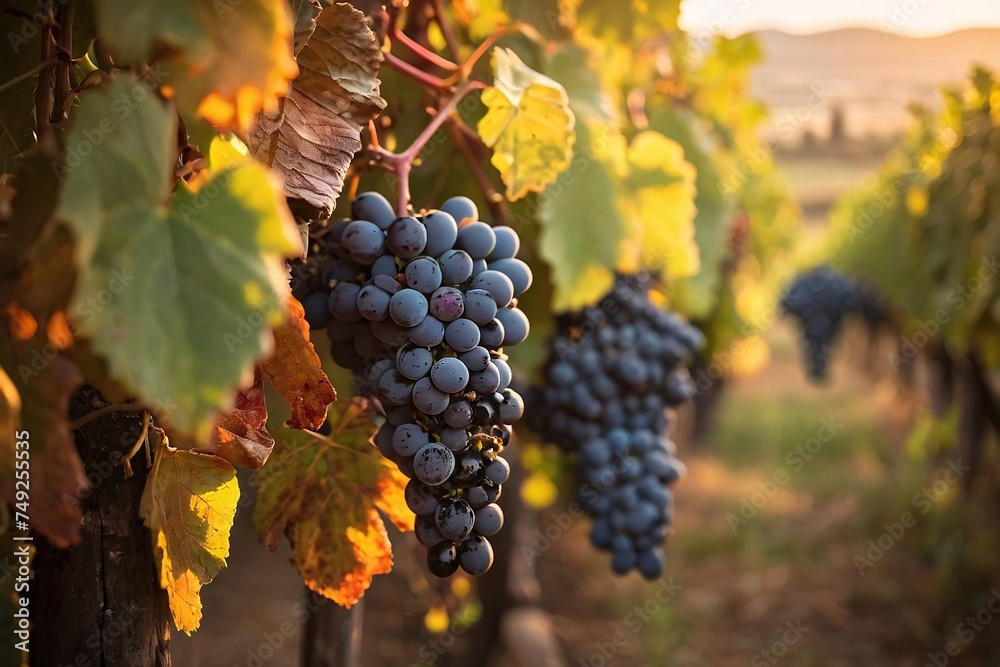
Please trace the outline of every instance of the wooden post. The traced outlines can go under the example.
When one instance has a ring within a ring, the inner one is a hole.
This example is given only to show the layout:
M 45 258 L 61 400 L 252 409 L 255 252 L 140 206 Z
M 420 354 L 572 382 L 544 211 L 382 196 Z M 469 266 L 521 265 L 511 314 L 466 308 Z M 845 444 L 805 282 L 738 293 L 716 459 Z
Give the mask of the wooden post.
M 302 643 L 301 667 L 360 667 L 360 657 L 363 611 L 363 599 L 347 610 L 307 589 L 306 594 L 310 600 L 310 608 L 315 610 L 306 620 Z
M 133 461 L 135 476 L 126 480 L 120 460 L 137 438 L 142 422 L 135 413 L 114 413 L 85 424 L 73 434 L 92 486 L 82 503 L 84 516 L 81 545 L 62 551 L 36 536 L 37 551 L 33 563 L 35 578 L 31 590 L 32 634 L 30 664 L 37 667 L 60 665 L 90 665 L 106 667 L 169 667 L 169 613 L 165 593 L 157 583 L 150 534 L 137 514 L 148 469 L 142 452 Z M 85 387 L 73 399 L 70 412 L 74 420 L 107 404 L 96 390 Z

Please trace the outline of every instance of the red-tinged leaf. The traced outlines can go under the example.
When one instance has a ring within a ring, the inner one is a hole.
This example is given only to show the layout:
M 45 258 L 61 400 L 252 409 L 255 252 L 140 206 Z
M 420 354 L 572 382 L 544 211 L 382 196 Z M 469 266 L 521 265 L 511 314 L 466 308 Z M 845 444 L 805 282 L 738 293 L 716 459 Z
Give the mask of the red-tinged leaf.
M 267 413 L 264 391 L 264 376 L 262 370 L 256 368 L 252 385 L 238 392 L 233 410 L 222 415 L 216 423 L 209 446 L 196 448 L 220 457 L 239 467 L 257 469 L 264 465 L 274 446 L 274 439 L 266 429 Z
M 379 508 L 402 530 L 410 529 L 412 518 L 402 497 L 406 478 L 379 454 L 370 441 L 375 429 L 366 399 L 355 397 L 333 406 L 328 420 L 331 427 L 330 436 L 287 429 L 277 436 L 275 455 L 253 480 L 259 491 L 254 518 L 261 541 L 272 550 L 276 549 L 282 537 L 287 536 L 292 548 L 292 561 L 308 588 L 349 608 L 364 594 L 376 574 L 388 573 L 393 565 L 391 548 Z
M 337 399 L 337 394 L 321 366 L 321 362 L 309 338 L 309 327 L 304 318 L 304 310 L 297 300 L 290 298 L 284 323 L 274 329 L 275 346 L 272 355 L 260 365 L 262 369 L 274 387 L 289 405 L 291 409 L 291 417 L 284 425 L 289 428 L 300 429 L 318 429 L 326 419 L 327 407 Z

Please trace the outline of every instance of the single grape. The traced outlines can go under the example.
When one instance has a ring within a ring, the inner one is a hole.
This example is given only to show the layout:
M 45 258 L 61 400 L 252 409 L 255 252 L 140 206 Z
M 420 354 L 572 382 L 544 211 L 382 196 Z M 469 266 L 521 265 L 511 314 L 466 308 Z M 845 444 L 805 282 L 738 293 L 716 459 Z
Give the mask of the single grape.
M 443 414 L 444 419 L 448 426 L 455 429 L 463 429 L 472 423 L 473 415 L 473 409 L 471 404 L 466 399 L 453 399 Z
M 441 286 L 442 276 L 438 263 L 433 259 L 426 257 L 418 257 L 410 262 L 406 267 L 404 273 L 406 281 L 409 287 L 426 294 L 432 293 Z
M 429 438 L 427 433 L 419 425 L 410 423 L 396 427 L 393 433 L 391 442 L 393 450 L 398 454 L 406 457 L 413 456 L 422 448 L 429 443 Z
M 468 383 L 470 375 L 468 368 L 458 359 L 453 357 L 448 357 L 436 361 L 430 371 L 430 377 L 435 386 L 442 391 L 451 394 L 460 393 Z
M 461 451 L 468 446 L 469 434 L 464 428 L 446 428 L 441 431 L 440 436 L 440 443 L 455 453 Z
M 500 373 L 495 363 L 492 361 L 487 364 L 485 369 L 476 373 L 471 374 L 469 382 L 469 387 L 479 394 L 491 394 L 499 389 L 500 379 Z
M 438 502 L 434 494 L 433 489 L 415 479 L 410 479 L 404 489 L 404 499 L 408 507 L 414 514 L 421 515 L 428 515 L 433 513 L 437 508 Z
M 496 243 L 494 248 L 486 257 L 487 261 L 491 263 L 499 260 L 513 258 L 516 256 L 520 248 L 520 239 L 517 233 L 511 227 L 505 226 L 498 226 L 493 228 L 496 239 Z
M 472 281 L 470 287 L 476 290 L 484 290 L 492 295 L 497 306 L 501 308 L 505 307 L 510 303 L 514 296 L 514 287 L 509 277 L 500 271 L 486 270 L 475 277 Z
M 433 512 L 435 512 L 438 504 L 437 499 L 435 499 L 435 506 L 429 514 L 425 515 L 416 515 L 414 523 L 414 531 L 416 538 L 421 545 L 430 548 L 440 543 L 445 541 L 445 539 L 438 529 L 434 520 Z
M 350 254 L 351 258 L 360 264 L 371 265 L 386 251 L 386 237 L 376 224 L 363 220 L 354 220 L 345 227 L 341 241 L 342 245 Z
M 491 321 L 496 315 L 498 309 L 497 302 L 490 292 L 484 289 L 470 289 L 465 295 L 465 300 L 464 316 L 479 325 L 483 325 Z
M 358 284 L 344 282 L 336 285 L 329 295 L 328 306 L 330 313 L 343 322 L 350 322 L 362 320 L 361 314 L 357 311 L 356 300 L 361 288 Z
M 490 353 L 485 347 L 477 346 L 466 352 L 461 353 L 458 358 L 470 371 L 475 372 L 484 370 L 489 363 L 491 359 Z
M 362 287 L 358 294 L 356 302 L 356 308 L 363 318 L 372 321 L 380 321 L 388 317 L 388 312 L 391 295 L 373 284 Z
M 382 194 L 375 192 L 365 192 L 358 195 L 352 203 L 351 208 L 352 217 L 357 220 L 366 220 L 372 222 L 382 230 L 386 230 L 396 217 L 392 206 Z
M 465 307 L 465 300 L 461 290 L 451 287 L 441 287 L 433 292 L 430 298 L 429 305 L 429 312 L 435 317 L 442 322 L 450 322 L 455 320 L 463 315 Z
M 475 519 L 474 524 L 474 532 L 479 535 L 487 537 L 494 535 L 499 532 L 503 525 L 504 521 L 504 516 L 502 510 L 499 505 L 491 504 L 484 507 L 474 510 Z
M 459 318 L 445 326 L 445 341 L 455 352 L 460 353 L 468 352 L 479 345 L 481 335 L 479 329 L 473 321 L 463 318 Z
M 480 328 L 480 342 L 483 347 L 495 350 L 500 349 L 504 343 L 505 335 L 504 325 L 499 320 L 495 318 Z M 501 309 L 498 314 L 505 311 Z
M 447 213 L 457 222 L 461 222 L 467 219 L 478 220 L 478 210 L 474 202 L 469 198 L 462 196 L 456 196 L 445 201 L 441 206 L 441 210 Z
M 411 380 L 418 380 L 429 373 L 434 362 L 432 353 L 427 349 L 410 344 L 399 347 L 396 357 L 396 369 L 405 377 Z
M 389 405 L 403 405 L 410 401 L 414 383 L 395 370 L 390 370 L 383 375 L 379 382 L 378 389 L 381 400 Z
M 389 308 L 389 313 L 392 320 L 401 326 L 408 327 L 413 326 L 421 322 L 428 313 L 428 303 L 426 297 L 418 291 L 411 289 L 403 289 L 391 297 Z
M 469 448 L 456 454 L 456 462 L 455 469 L 449 481 L 454 487 L 461 488 L 466 488 L 477 484 L 483 480 L 485 476 L 484 464 L 482 454 L 473 448 Z
M 454 453 L 438 443 L 429 443 L 416 453 L 413 460 L 414 472 L 417 478 L 426 485 L 434 487 L 443 484 L 450 476 L 454 470 L 455 462 Z
M 421 222 L 412 216 L 407 216 L 396 219 L 390 226 L 385 235 L 385 243 L 391 253 L 401 259 L 413 259 L 422 253 L 427 243 L 427 230 Z
M 436 544 L 429 547 L 427 558 L 428 570 L 435 576 L 442 578 L 448 577 L 455 573 L 459 566 L 459 560 L 456 547 L 453 543 L 444 540 Z
M 316 329 L 325 328 L 330 322 L 331 318 L 331 314 L 328 308 L 328 294 L 324 292 L 314 292 L 308 296 L 302 301 L 302 305 L 305 312 L 305 318 L 311 329 Z
M 423 222 L 426 227 L 428 238 L 424 253 L 433 257 L 438 257 L 453 247 L 457 237 L 458 228 L 455 219 L 448 213 L 444 211 L 431 211 L 424 216 Z
M 477 221 L 460 227 L 458 231 L 455 247 L 466 252 L 474 259 L 484 259 L 492 252 L 496 244 L 496 236 L 492 228 L 487 223 Z
M 526 339 L 530 331 L 530 327 L 529 322 L 525 314 L 518 308 L 502 308 L 498 313 L 496 319 L 502 324 L 504 333 L 502 346 L 513 346 L 521 343 Z
M 469 504 L 463 499 L 452 499 L 441 502 L 434 515 L 436 525 L 438 529 L 445 538 L 457 542 L 471 533 L 473 528 L 475 517 L 473 510 Z
M 429 377 L 423 377 L 414 384 L 412 392 L 412 400 L 417 409 L 427 415 L 437 415 L 443 412 L 448 406 L 450 402 L 450 398 L 448 394 L 435 387 Z
M 497 457 L 486 466 L 485 471 L 486 478 L 498 485 L 506 482 L 510 473 L 510 467 L 508 462 L 502 457 Z
M 474 576 L 482 575 L 489 570 L 492 565 L 494 558 L 492 547 L 487 539 L 478 535 L 472 535 L 460 543 L 457 550 L 460 565 L 465 572 Z
M 472 277 L 474 268 L 474 262 L 472 257 L 465 251 L 458 249 L 447 251 L 441 255 L 439 262 L 442 274 L 442 284 L 447 285 L 458 285 L 464 283 Z
M 488 269 L 497 271 L 506 275 L 511 282 L 513 287 L 513 296 L 519 296 L 529 289 L 533 281 L 533 275 L 529 266 L 521 260 L 514 258 L 508 258 L 495 261 L 490 261 Z
M 395 258 L 391 255 L 383 255 L 377 259 L 371 267 L 370 272 L 373 278 L 377 278 L 380 276 L 386 276 L 395 277 L 399 272 Z
M 433 347 L 439 345 L 444 339 L 445 328 L 443 323 L 432 315 L 428 315 L 418 324 L 409 329 L 405 332 L 410 342 L 421 347 Z

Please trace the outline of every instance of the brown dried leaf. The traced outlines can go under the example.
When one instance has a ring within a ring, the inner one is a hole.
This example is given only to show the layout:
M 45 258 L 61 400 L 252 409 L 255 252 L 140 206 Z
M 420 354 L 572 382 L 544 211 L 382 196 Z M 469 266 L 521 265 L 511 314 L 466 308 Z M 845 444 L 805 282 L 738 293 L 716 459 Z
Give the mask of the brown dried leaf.
M 213 431 L 210 444 L 206 447 L 198 447 L 197 451 L 204 451 L 220 457 L 239 467 L 258 469 L 266 462 L 274 445 L 274 439 L 266 429 L 267 413 L 264 391 L 264 375 L 259 366 L 255 371 L 253 384 L 237 393 L 233 410 L 222 415 L 218 420 Z
M 274 387 L 289 405 L 291 409 L 291 417 L 284 425 L 289 428 L 302 429 L 318 429 L 326 419 L 327 407 L 337 399 L 337 394 L 321 366 L 321 362 L 309 338 L 309 327 L 304 318 L 304 310 L 298 301 L 290 296 L 285 322 L 274 330 L 275 344 L 273 354 L 259 366 Z
M 379 95 L 378 71 L 383 58 L 379 43 L 368 25 L 364 14 L 344 2 L 324 9 L 317 20 L 315 30 L 298 56 L 300 75 L 293 83 L 279 114 L 261 116 L 250 137 L 251 150 L 284 177 L 286 194 L 289 198 L 304 200 L 327 215 L 335 208 L 348 166 L 361 145 L 361 129 L 384 108 L 386 103 Z

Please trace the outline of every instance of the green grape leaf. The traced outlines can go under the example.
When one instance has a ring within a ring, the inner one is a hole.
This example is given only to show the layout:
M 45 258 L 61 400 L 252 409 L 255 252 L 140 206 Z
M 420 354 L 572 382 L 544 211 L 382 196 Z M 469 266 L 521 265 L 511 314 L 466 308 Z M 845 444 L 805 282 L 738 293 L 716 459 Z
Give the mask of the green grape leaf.
M 350 162 L 361 147 L 361 131 L 385 106 L 377 76 L 383 58 L 380 46 L 362 13 L 344 2 L 324 9 L 316 22 L 315 30 L 298 55 L 300 75 L 294 82 L 278 113 L 261 117 L 251 134 L 249 144 L 253 153 L 283 177 L 288 198 L 304 200 L 327 215 L 334 209 Z
M 624 138 L 605 124 L 584 122 L 577 125 L 578 152 L 565 178 L 540 197 L 539 219 L 541 227 L 538 243 L 540 256 L 550 265 L 553 288 L 553 309 L 557 312 L 576 309 L 596 302 L 613 284 L 612 270 L 617 259 L 618 247 L 625 230 L 617 205 L 620 183 L 627 169 Z
M 496 48 L 493 53 L 494 85 L 483 92 L 482 101 L 488 110 L 476 127 L 484 143 L 493 149 L 491 162 L 498 170 L 507 188 L 507 196 L 512 202 L 532 192 L 541 192 L 569 167 L 573 154 L 575 117 L 569 106 L 568 94 L 561 84 L 529 68 L 509 49 Z
M 160 3 L 156 0 L 94 0 L 99 33 L 109 46 L 116 64 L 127 65 L 148 62 L 155 48 L 160 47 L 170 50 L 192 50 L 206 47 L 207 36 L 187 0 Z
M 176 136 L 175 112 L 151 95 L 134 96 L 138 84 L 122 77 L 105 90 L 85 91 L 67 139 L 68 154 L 81 156 L 68 160 L 57 214 L 76 235 L 80 275 L 71 312 L 79 330 L 92 340 L 93 350 L 107 358 L 111 374 L 169 420 L 172 426 L 198 439 L 205 439 L 218 411 L 230 408 L 236 388 L 249 381 L 254 361 L 269 350 L 269 325 L 280 323 L 288 290 L 282 258 L 296 253 L 299 243 L 289 213 L 263 167 L 249 162 L 218 173 L 196 190 L 181 182 L 175 195 L 170 195 Z M 121 99 L 132 99 L 132 109 L 119 107 Z
M 371 418 L 371 409 L 364 398 L 352 397 L 331 406 L 328 421 L 330 432 L 327 436 L 297 430 L 279 429 L 273 459 L 253 478 L 259 492 L 254 516 L 260 541 L 274 551 L 285 536 L 292 546 L 292 562 L 309 588 L 347 608 L 358 601 L 370 585 L 374 575 L 388 573 L 392 566 L 392 549 L 379 510 L 401 530 L 412 528 L 413 515 L 406 506 L 403 495 L 406 479 L 370 442 L 376 428 Z
M 635 273 L 644 268 L 655 271 L 662 271 L 667 278 L 692 276 L 698 273 L 700 262 L 699 249 L 695 241 L 695 168 L 684 159 L 684 151 L 680 145 L 658 133 L 647 130 L 636 135 L 629 146 L 628 155 L 631 171 L 628 181 L 629 188 L 622 201 L 629 229 L 619 255 L 618 268 L 622 273 Z

